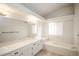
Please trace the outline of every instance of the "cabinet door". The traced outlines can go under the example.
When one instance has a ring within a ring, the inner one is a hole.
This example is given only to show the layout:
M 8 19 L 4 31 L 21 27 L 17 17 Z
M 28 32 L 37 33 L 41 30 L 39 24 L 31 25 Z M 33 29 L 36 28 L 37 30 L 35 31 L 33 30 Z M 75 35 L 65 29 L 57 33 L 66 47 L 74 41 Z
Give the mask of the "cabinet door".
M 18 49 L 6 54 L 3 56 L 21 56 L 23 53 L 23 49 L 21 48 L 19 49 Z
M 38 41 L 39 45 L 38 43 L 39 50 L 43 49 L 43 41 L 42 40 Z
M 33 55 L 34 55 L 38 52 L 39 48 L 36 42 L 35 44 L 34 42 L 33 46 L 32 50 L 33 48 Z
M 78 56 L 79 54 L 79 19 L 76 19 L 75 21 L 75 25 L 74 29 L 75 27 L 74 35 L 74 39 L 77 51 L 78 51 Z
M 32 56 L 32 44 L 30 44 L 28 45 L 23 47 L 23 56 Z
M 79 4 L 75 4 L 75 12 L 74 25 L 74 39 L 77 51 L 78 51 L 78 56 L 79 54 Z
M 37 54 L 43 47 L 43 43 L 40 41 L 36 41 L 38 42 L 33 43 L 33 55 Z

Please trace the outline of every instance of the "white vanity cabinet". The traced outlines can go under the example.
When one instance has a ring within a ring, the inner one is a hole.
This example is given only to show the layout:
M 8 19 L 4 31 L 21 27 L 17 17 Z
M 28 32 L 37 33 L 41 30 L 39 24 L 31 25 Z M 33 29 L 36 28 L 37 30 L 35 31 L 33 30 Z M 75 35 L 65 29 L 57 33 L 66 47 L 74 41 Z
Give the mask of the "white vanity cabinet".
M 40 40 L 37 41 L 32 43 L 33 44 L 26 45 L 23 49 L 23 56 L 32 56 L 38 53 L 43 47 L 43 42 Z
M 24 49 L 20 48 L 16 50 L 15 50 L 4 55 L 5 56 L 19 56 L 23 55 L 23 50 Z
M 13 51 L 6 54 L 3 56 L 32 56 L 32 44 L 28 44 L 30 45 L 27 45 L 23 47 Z
M 22 47 L 15 50 L 4 55 L 5 56 L 32 56 L 37 54 L 43 47 L 43 41 L 42 40 L 38 40 L 36 41 L 35 41 Z M 15 47 L 14 46 L 14 48 L 15 48 Z

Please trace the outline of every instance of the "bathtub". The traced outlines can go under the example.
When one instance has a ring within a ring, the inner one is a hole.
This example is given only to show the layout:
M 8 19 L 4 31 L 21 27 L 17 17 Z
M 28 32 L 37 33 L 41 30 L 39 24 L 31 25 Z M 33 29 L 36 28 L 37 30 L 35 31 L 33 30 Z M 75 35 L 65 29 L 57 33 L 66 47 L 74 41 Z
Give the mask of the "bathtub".
M 47 41 L 45 41 L 44 45 L 44 49 L 53 53 L 56 53 L 60 55 L 67 56 L 75 56 L 76 54 L 76 47 L 75 49 L 74 45 L 61 43 L 57 42 Z

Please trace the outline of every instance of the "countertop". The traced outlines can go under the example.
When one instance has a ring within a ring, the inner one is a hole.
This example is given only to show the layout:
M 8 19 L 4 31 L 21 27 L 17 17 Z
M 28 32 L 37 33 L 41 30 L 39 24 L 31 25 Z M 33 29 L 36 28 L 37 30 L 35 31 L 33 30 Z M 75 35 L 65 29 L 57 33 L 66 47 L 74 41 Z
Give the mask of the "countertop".
M 25 46 L 26 45 L 33 43 L 41 39 L 33 38 L 23 38 L 25 39 L 16 40 L 12 42 L 0 43 L 0 55 L 3 55 L 10 52 L 20 48 Z

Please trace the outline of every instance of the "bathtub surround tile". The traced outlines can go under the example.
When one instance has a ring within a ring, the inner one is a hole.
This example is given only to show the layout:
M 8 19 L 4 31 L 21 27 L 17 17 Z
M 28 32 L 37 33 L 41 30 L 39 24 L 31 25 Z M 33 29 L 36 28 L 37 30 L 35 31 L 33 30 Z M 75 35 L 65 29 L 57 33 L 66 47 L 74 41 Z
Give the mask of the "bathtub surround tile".
M 76 53 L 75 49 L 71 48 L 74 46 L 72 45 L 65 44 L 67 45 L 59 43 L 48 40 L 49 41 L 44 41 L 44 49 L 53 53 L 55 53 L 59 55 L 68 56 L 76 56 L 77 55 L 77 51 Z

